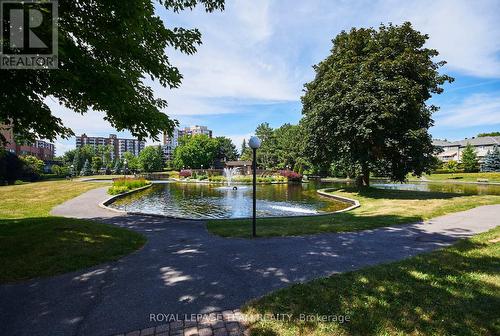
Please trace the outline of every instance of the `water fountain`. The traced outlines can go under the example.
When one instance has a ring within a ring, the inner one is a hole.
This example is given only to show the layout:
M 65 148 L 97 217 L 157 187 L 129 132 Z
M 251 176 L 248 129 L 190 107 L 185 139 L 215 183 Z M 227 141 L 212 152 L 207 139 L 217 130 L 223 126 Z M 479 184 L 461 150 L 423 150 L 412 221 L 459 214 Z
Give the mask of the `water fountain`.
M 226 179 L 228 188 L 229 187 L 231 187 L 231 184 L 233 176 L 235 176 L 238 171 L 241 168 L 237 167 L 235 168 L 224 168 L 223 171 L 223 175 Z
M 243 187 L 231 186 L 232 181 L 234 176 L 239 175 L 238 172 L 240 169 L 240 167 L 236 167 L 234 168 L 224 168 L 223 171 L 223 175 L 225 178 L 227 182 L 227 186 L 218 188 L 218 189 L 227 190 L 231 190 L 246 189 L 246 187 Z

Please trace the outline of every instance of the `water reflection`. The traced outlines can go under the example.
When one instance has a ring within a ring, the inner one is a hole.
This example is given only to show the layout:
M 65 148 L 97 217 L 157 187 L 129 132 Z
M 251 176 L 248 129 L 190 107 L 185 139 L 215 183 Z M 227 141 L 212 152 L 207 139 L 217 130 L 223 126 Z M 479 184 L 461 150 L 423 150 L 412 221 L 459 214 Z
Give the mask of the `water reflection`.
M 252 206 L 252 188 L 247 186 L 235 191 L 216 184 L 175 183 L 154 184 L 151 188 L 122 198 L 111 205 L 122 210 L 165 215 L 186 218 L 242 218 L 251 216 Z M 318 196 L 316 189 L 329 187 L 340 188 L 352 186 L 352 183 L 322 183 L 316 182 L 307 184 L 287 184 L 257 185 L 257 213 L 258 217 L 271 216 L 297 216 L 334 211 L 347 207 L 345 203 Z M 375 188 L 468 194 L 485 194 L 500 195 L 500 186 L 496 185 L 463 184 L 443 183 L 420 183 L 396 184 L 385 181 L 373 181 L 371 185 Z

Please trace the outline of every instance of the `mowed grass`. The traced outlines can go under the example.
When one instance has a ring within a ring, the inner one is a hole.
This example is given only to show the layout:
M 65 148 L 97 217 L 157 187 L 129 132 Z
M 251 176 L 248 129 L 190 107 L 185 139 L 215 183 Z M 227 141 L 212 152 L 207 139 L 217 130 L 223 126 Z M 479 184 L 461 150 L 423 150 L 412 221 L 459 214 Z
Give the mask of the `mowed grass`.
M 107 186 L 109 184 L 101 183 L 89 183 L 74 181 L 58 180 L 60 181 L 48 181 L 9 186 L 0 186 L 0 193 L 1 197 L 0 208 L 0 218 L 4 219 L 11 218 L 40 217 L 44 217 L 49 216 L 49 212 L 53 207 L 77 196 L 91 189 Z
M 95 265 L 106 261 L 115 260 L 141 247 L 145 242 L 145 238 L 141 235 L 129 230 L 92 221 L 50 216 L 49 212 L 53 207 L 82 193 L 91 189 L 104 186 L 102 183 L 89 183 L 73 181 L 49 181 L 21 185 L 0 187 L 1 200 L 0 207 L 0 264 L 2 268 L 0 275 L 0 283 L 24 280 L 36 277 L 53 275 Z
M 251 335 L 314 336 L 383 335 L 500 335 L 500 226 L 488 232 L 460 242 L 453 246 L 399 262 L 377 266 L 312 281 L 308 283 L 294 285 L 248 303 L 242 310 L 251 318 L 261 315 L 291 314 L 290 322 L 268 319 L 254 323 L 251 327 Z M 312 316 L 330 316 L 330 322 L 313 319 L 306 322 L 300 320 L 300 314 Z M 346 323 L 332 322 L 336 315 L 339 320 L 339 315 L 350 318 Z
M 396 190 L 388 190 L 369 188 L 360 190 L 347 188 L 330 192 L 336 195 L 358 200 L 362 206 L 348 212 L 319 216 L 257 219 L 257 235 L 261 237 L 301 235 L 330 232 L 340 232 L 361 230 L 420 221 L 454 212 L 466 210 L 481 205 L 500 204 L 500 195 L 467 195 L 451 193 Z M 210 233 L 226 237 L 251 237 L 251 221 L 247 219 L 236 219 L 234 220 L 208 220 L 207 227 Z

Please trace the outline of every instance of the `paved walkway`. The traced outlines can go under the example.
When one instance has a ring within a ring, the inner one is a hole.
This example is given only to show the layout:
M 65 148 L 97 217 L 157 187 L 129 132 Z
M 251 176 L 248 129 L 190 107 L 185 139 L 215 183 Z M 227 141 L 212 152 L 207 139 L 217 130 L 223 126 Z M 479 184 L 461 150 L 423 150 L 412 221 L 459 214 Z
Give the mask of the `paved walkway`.
M 482 207 L 437 218 L 425 223 L 383 228 L 359 232 L 251 240 L 221 238 L 210 235 L 201 221 L 172 220 L 158 217 L 122 215 L 102 209 L 95 205 L 107 197 L 104 187 L 88 192 L 54 209 L 53 214 L 91 218 L 133 229 L 146 235 L 149 239 L 144 248 L 118 261 L 63 275 L 21 283 L 0 286 L 0 331 L 6 335 L 109 335 L 143 329 L 145 334 L 155 330 L 146 328 L 166 324 L 162 319 L 177 318 L 184 319 L 184 314 L 202 314 L 237 309 L 248 300 L 291 284 L 384 262 L 394 261 L 451 244 L 454 240 L 488 230 L 500 224 L 500 205 Z M 229 332 L 227 328 L 216 332 L 222 334 Z

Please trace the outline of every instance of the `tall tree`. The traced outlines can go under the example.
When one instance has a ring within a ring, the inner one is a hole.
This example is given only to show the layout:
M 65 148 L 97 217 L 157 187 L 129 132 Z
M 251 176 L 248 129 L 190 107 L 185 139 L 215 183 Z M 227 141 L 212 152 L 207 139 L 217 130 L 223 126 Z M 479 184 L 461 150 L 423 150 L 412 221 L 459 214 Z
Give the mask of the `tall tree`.
M 161 146 L 148 146 L 143 150 L 139 153 L 138 160 L 142 171 L 148 172 L 161 171 L 163 168 L 163 154 Z
M 302 171 L 307 164 L 307 159 L 304 154 L 305 148 L 305 144 L 304 140 L 305 136 L 303 128 L 301 125 L 292 125 L 287 123 L 274 130 L 274 135 L 276 147 L 275 150 L 277 158 L 277 168 L 283 169 L 287 167 L 296 171 Z
M 216 137 L 215 139 L 217 142 L 217 152 L 216 159 L 220 160 L 221 161 L 232 161 L 237 159 L 238 158 L 238 154 L 235 146 L 230 138 L 224 137 Z
M 193 54 L 201 43 L 201 34 L 199 30 L 179 27 L 167 28 L 157 13 L 156 5 L 163 5 L 166 9 L 177 13 L 201 4 L 207 12 L 224 9 L 224 0 L 139 0 L 127 2 L 111 1 L 60 0 L 58 24 L 58 69 L 26 71 L 0 69 L 0 123 L 12 124 L 15 133 L 24 138 L 32 140 L 37 137 L 53 140 L 58 136 L 67 137 L 74 135 L 71 129 L 64 126 L 61 119 L 53 115 L 49 107 L 45 102 L 47 97 L 53 97 L 68 108 L 82 114 L 90 110 L 105 112 L 107 121 L 118 130 L 128 129 L 133 135 L 141 138 L 150 137 L 157 139 L 157 135 L 163 131 L 171 131 L 177 123 L 162 112 L 168 103 L 155 95 L 145 78 L 156 81 L 163 87 L 178 88 L 183 77 L 164 52 L 168 49 L 174 49 L 186 54 Z M 2 26 L 11 24 L 2 20 Z M 0 134 L 0 143 L 6 140 Z
M 248 147 L 246 141 L 246 139 L 243 139 L 240 151 L 240 156 L 244 154 Z
M 123 153 L 123 156 L 121 165 L 125 171 L 125 173 L 127 173 L 131 171 L 135 173 L 136 172 L 140 170 L 141 168 L 138 158 L 132 153 L 127 151 L 128 152 Z
M 90 161 L 87 159 L 86 159 L 83 165 L 83 167 L 80 173 L 81 176 L 88 176 L 92 175 L 92 171 Z
M 469 143 L 467 143 L 467 144 L 463 151 L 462 150 L 461 162 L 465 172 L 474 172 L 478 170 L 479 165 L 477 155 L 475 150 L 473 146 Z
M 257 152 L 257 161 L 258 165 L 266 169 L 271 169 L 276 168 L 277 164 L 276 141 L 273 128 L 270 127 L 268 123 L 260 123 L 257 127 L 255 132 L 256 136 L 260 138 L 261 142 L 261 146 Z
M 92 159 L 92 167 L 93 171 L 97 173 L 103 165 L 103 161 L 101 157 L 99 156 L 94 156 Z
M 488 151 L 487 155 L 485 156 L 483 164 L 481 166 L 481 171 L 488 172 L 500 172 L 500 149 L 496 146 L 495 145 L 492 151 Z
M 208 168 L 213 165 L 213 164 L 218 152 L 218 145 L 217 140 L 206 135 L 198 134 L 200 135 L 186 136 L 179 138 L 179 144 L 175 149 L 173 163 L 177 169 L 188 168 L 201 168 L 201 166 Z
M 316 75 L 313 81 L 305 85 L 306 93 L 302 98 L 304 121 L 307 131 L 308 152 L 314 163 L 331 163 L 340 162 L 349 170 L 355 172 L 358 185 L 369 185 L 369 174 L 375 167 L 395 181 L 404 181 L 408 173 L 419 175 L 430 170 L 434 149 L 428 130 L 433 124 L 432 113 L 438 110 L 437 106 L 425 104 L 431 95 L 442 93 L 442 83 L 454 81 L 450 76 L 439 74 L 438 70 L 445 62 L 434 62 L 433 58 L 439 54 L 436 50 L 423 47 L 428 37 L 413 29 L 411 23 L 407 22 L 399 26 L 381 25 L 378 30 L 362 28 L 340 33 L 333 41 L 331 55 L 314 67 Z

